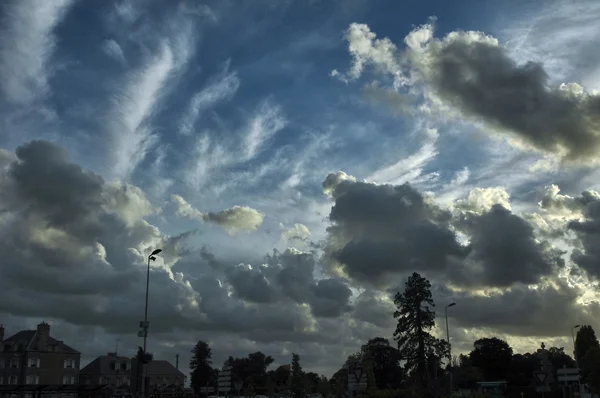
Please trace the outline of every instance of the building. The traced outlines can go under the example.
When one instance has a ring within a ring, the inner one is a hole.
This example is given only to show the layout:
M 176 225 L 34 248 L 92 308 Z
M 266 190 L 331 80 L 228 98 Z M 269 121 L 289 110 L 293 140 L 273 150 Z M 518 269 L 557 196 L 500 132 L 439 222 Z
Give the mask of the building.
M 138 360 L 120 356 L 109 353 L 109 355 L 99 356 L 91 362 L 80 371 L 80 376 L 81 384 L 93 385 L 102 384 L 108 385 L 111 389 L 127 391 L 131 393 L 135 392 L 137 387 L 136 377 L 132 376 L 137 374 L 138 370 L 136 364 Z M 184 374 L 169 362 L 165 360 L 152 360 L 148 366 L 147 373 L 147 380 L 149 391 L 155 389 L 176 389 L 183 388 L 185 378 Z
M 33 385 L 37 384 L 52 385 L 77 384 L 80 360 L 80 352 L 70 347 L 63 342 L 50 337 L 50 325 L 44 322 L 38 325 L 36 330 L 22 330 L 4 340 L 4 328 L 0 324 L 0 384 L 25 385 Z
M 117 356 L 112 352 L 107 355 L 98 357 L 91 362 L 86 366 L 80 370 L 80 383 L 88 385 L 107 385 L 112 388 L 128 388 L 130 384 L 131 359 L 127 357 Z
M 185 375 L 169 362 L 165 360 L 153 360 L 147 365 L 146 380 L 146 390 L 150 393 L 174 394 L 183 392 L 185 380 Z M 131 364 L 132 373 L 131 384 L 131 391 L 136 394 L 141 388 L 141 366 L 138 366 L 138 362 L 137 358 L 133 358 Z

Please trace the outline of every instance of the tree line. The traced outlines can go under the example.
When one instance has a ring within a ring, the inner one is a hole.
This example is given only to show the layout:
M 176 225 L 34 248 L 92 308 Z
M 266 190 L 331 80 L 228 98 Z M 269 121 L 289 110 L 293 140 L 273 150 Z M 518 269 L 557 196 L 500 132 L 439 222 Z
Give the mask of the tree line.
M 430 281 L 414 272 L 406 282 L 404 291 L 395 294 L 394 301 L 397 308 L 393 315 L 398 322 L 393 336 L 394 344 L 384 337 L 373 337 L 363 344 L 359 351 L 349 356 L 341 368 L 331 378 L 302 370 L 299 355 L 294 353 L 290 365 L 282 365 L 275 369 L 268 369 L 275 360 L 259 351 L 242 358 L 229 357 L 224 364 L 232 367 L 233 378 L 242 385 L 243 395 L 288 395 L 294 398 L 304 398 L 309 394 L 340 397 L 346 395 L 348 380 L 348 367 L 361 366 L 366 370 L 368 385 L 366 395 L 379 398 L 388 398 L 412 395 L 437 395 L 436 390 L 448 388 L 451 372 L 454 388 L 473 388 L 481 381 L 506 381 L 510 387 L 530 387 L 534 385 L 533 372 L 539 369 L 542 352 L 548 358 L 555 370 L 565 367 L 572 368 L 577 365 L 575 360 L 565 352 L 564 347 L 551 347 L 531 353 L 515 354 L 507 342 L 497 337 L 482 338 L 475 341 L 471 352 L 450 358 L 450 346 L 446 340 L 437 338 L 432 334 L 435 323 L 435 304 L 432 298 Z M 593 389 L 600 392 L 600 345 L 592 327 L 584 324 L 578 331 L 575 343 L 575 354 L 585 382 Z M 192 388 L 198 394 L 204 386 L 217 387 L 218 371 L 212 367 L 212 353 L 208 343 L 199 341 L 192 351 L 193 355 L 190 363 Z

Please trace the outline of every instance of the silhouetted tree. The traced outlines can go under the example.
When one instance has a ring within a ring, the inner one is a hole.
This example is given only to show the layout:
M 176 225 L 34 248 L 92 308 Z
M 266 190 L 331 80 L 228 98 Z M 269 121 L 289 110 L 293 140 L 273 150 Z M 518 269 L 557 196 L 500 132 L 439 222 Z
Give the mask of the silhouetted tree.
M 486 381 L 505 380 L 507 377 L 510 369 L 513 353 L 512 349 L 506 341 L 494 337 L 478 339 L 474 344 L 474 349 L 469 355 L 470 360 L 474 366 L 481 369 Z
M 540 360 L 537 354 L 525 353 L 527 354 L 517 354 L 513 355 L 510 365 L 510 370 L 507 377 L 507 380 L 510 385 L 514 386 L 527 387 L 533 384 L 532 375 L 535 370 L 539 370 L 540 364 Z
M 232 367 L 232 372 L 235 378 L 239 379 L 243 383 L 245 392 L 252 391 L 259 393 L 265 393 L 268 388 L 267 369 L 274 361 L 272 357 L 268 356 L 261 352 L 250 353 L 247 358 L 237 358 L 229 357 L 225 364 Z
M 214 384 L 214 372 L 211 366 L 211 362 L 212 352 L 210 347 L 205 341 L 199 340 L 192 350 L 192 355 L 189 366 L 191 371 L 190 376 L 190 384 L 196 394 L 200 393 L 202 387 Z
M 564 347 L 551 347 L 547 349 L 548 353 L 548 357 L 552 364 L 554 369 L 561 369 L 564 367 L 571 368 L 575 368 L 575 362 L 573 358 L 569 355 L 564 352 Z
M 300 362 L 300 358 L 298 354 L 292 353 L 291 378 L 291 390 L 292 398 L 306 398 L 306 393 L 305 389 L 304 376 Z
M 361 354 L 363 358 L 368 358 L 371 362 L 376 385 L 379 389 L 390 388 L 399 388 L 402 378 L 403 369 L 400 364 L 401 357 L 400 353 L 396 347 L 392 347 L 387 339 L 380 337 L 374 337 L 361 347 Z
M 461 354 L 459 357 L 456 365 L 454 365 L 453 373 L 455 386 L 462 388 L 470 389 L 476 387 L 476 383 L 483 380 L 483 376 L 481 370 L 475 367 L 469 357 L 466 355 Z
M 592 348 L 596 348 L 600 347 L 599 343 L 594 330 L 590 325 L 584 325 L 578 330 L 575 342 L 575 356 L 577 361 L 583 359 L 588 350 Z
M 600 393 L 600 347 L 592 347 L 586 351 L 585 355 L 581 361 L 583 375 L 582 375 L 585 381 L 595 393 Z
M 448 349 L 446 342 L 432 336 L 429 332 L 435 325 L 435 313 L 429 308 L 435 306 L 431 294 L 431 285 L 429 281 L 417 273 L 413 273 L 407 280 L 404 293 L 398 292 L 395 296 L 394 302 L 397 307 L 393 317 L 399 320 L 393 337 L 397 342 L 400 354 L 405 363 L 406 373 L 413 372 L 420 386 L 425 388 L 426 382 L 426 373 L 427 359 L 435 355 L 439 358 L 445 357 Z

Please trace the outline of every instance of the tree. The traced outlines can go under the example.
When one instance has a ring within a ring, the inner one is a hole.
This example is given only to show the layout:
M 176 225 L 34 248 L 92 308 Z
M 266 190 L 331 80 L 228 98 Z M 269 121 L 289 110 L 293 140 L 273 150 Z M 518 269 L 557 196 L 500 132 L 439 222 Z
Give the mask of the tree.
M 507 379 L 510 385 L 522 387 L 527 387 L 531 385 L 532 381 L 532 375 L 534 371 L 539 370 L 540 366 L 540 359 L 536 353 L 528 353 L 524 354 L 514 354 L 511 360 L 510 369 Z
M 595 393 L 600 393 L 600 347 L 592 347 L 586 351 L 585 356 L 581 359 L 582 364 L 583 378 L 594 392 Z
M 575 360 L 582 360 L 589 349 L 594 348 L 600 347 L 599 343 L 594 330 L 590 325 L 584 325 L 578 330 L 575 342 Z
M 564 352 L 564 347 L 551 347 L 547 349 L 548 353 L 548 357 L 551 362 L 554 369 L 561 369 L 565 367 L 568 368 L 574 368 L 576 364 L 573 358 Z
M 506 380 L 510 369 L 513 353 L 512 349 L 506 341 L 494 337 L 490 338 L 484 338 L 476 340 L 474 344 L 474 350 L 468 355 L 474 366 L 481 369 L 486 381 Z
M 427 360 L 432 357 L 445 358 L 448 351 L 447 343 L 433 336 L 428 332 L 435 326 L 435 313 L 429 307 L 435 307 L 431 293 L 431 285 L 429 281 L 417 273 L 413 273 L 406 283 L 404 293 L 398 292 L 395 296 L 394 302 L 397 307 L 393 317 L 399 320 L 393 337 L 397 342 L 400 355 L 405 362 L 405 369 L 407 373 L 412 372 L 422 388 L 426 385 L 426 372 Z
M 208 386 L 210 384 L 214 383 L 214 372 L 211 366 L 212 360 L 211 362 L 212 352 L 210 347 L 205 341 L 199 340 L 192 350 L 192 355 L 189 366 L 191 371 L 190 376 L 190 380 L 191 386 L 196 394 L 200 393 L 202 387 Z
M 480 369 L 475 367 L 469 357 L 465 355 L 460 354 L 457 365 L 453 365 L 454 386 L 462 388 L 469 389 L 477 388 L 476 383 L 483 380 L 483 376 Z
M 306 398 L 306 393 L 305 389 L 304 376 L 300 363 L 300 358 L 298 354 L 292 353 L 291 380 L 291 388 L 292 398 Z
M 313 372 L 307 372 L 303 375 L 304 379 L 305 391 L 309 394 L 313 394 L 317 392 L 317 389 L 320 382 L 320 378 L 318 374 Z
M 374 337 L 361 347 L 361 353 L 362 357 L 371 361 L 376 386 L 381 389 L 388 388 L 399 388 L 402 377 L 403 370 L 400 364 L 401 357 L 398 349 L 390 345 L 387 339 L 380 337 Z
M 267 369 L 274 361 L 271 356 L 267 356 L 263 353 L 261 351 L 249 354 L 247 358 L 237 358 L 229 357 L 227 361 L 225 361 L 225 365 L 231 366 L 233 375 L 243 383 L 245 392 L 252 390 L 258 393 L 266 393 L 268 390 L 268 384 Z

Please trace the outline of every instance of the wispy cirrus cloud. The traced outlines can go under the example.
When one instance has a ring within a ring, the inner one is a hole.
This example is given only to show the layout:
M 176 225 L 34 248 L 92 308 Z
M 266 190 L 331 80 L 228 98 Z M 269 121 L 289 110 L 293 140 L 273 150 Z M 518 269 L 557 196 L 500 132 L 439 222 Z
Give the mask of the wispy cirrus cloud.
M 2 78 L 0 82 L 0 89 L 5 99 L 9 102 L 22 105 L 31 103 L 37 98 L 44 96 L 49 91 L 48 82 L 51 71 L 49 63 L 56 46 L 56 40 L 53 33 L 55 28 L 62 20 L 70 7 L 74 2 L 73 0 L 58 0 L 54 1 L 38 0 L 19 0 L 6 5 L 2 16 L 3 26 L 0 30 L 0 74 Z
M 112 170 L 113 177 L 119 179 L 127 179 L 156 143 L 159 136 L 153 131 L 152 118 L 159 108 L 161 98 L 168 93 L 171 88 L 168 84 L 176 77 L 179 72 L 183 71 L 195 50 L 195 38 L 193 32 L 193 27 L 188 20 L 179 21 L 181 26 L 179 33 L 172 36 L 160 38 L 157 51 L 151 55 L 136 69 L 125 76 L 122 87 L 113 98 L 112 106 L 109 112 L 108 119 L 112 121 L 110 125 L 114 163 Z M 171 21 L 174 26 L 178 21 Z
M 288 122 L 283 115 L 281 107 L 268 98 L 260 103 L 254 114 L 251 116 L 245 129 L 245 135 L 243 139 L 243 153 L 246 160 L 250 160 L 259 154 L 268 144 L 271 139 L 286 126 Z
M 125 66 L 127 63 L 123 50 L 119 43 L 113 39 L 108 39 L 103 42 L 102 47 L 102 51 L 108 56 L 114 59 Z
M 179 132 L 183 134 L 189 134 L 193 132 L 195 124 L 199 121 L 203 113 L 213 107 L 218 103 L 232 98 L 237 91 L 240 85 L 240 80 L 236 72 L 229 70 L 230 64 L 228 60 L 222 73 L 217 77 L 203 89 L 195 94 L 190 101 L 189 105 L 180 122 Z

